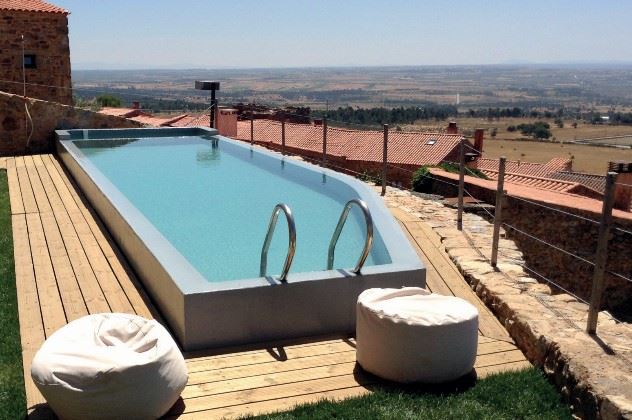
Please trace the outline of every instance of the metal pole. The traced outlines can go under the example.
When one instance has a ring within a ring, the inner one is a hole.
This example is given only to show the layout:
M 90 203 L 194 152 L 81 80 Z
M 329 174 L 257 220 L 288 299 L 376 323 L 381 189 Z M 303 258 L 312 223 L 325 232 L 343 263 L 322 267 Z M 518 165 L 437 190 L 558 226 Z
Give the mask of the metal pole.
M 384 124 L 383 127 L 384 138 L 383 143 L 383 157 L 382 180 L 382 186 L 381 195 L 384 196 L 386 192 L 387 174 L 387 163 L 388 159 L 387 155 L 388 145 L 388 136 L 389 128 L 388 124 Z
M 325 167 L 327 166 L 327 134 L 328 128 L 327 123 L 327 119 L 325 116 L 323 119 L 323 151 L 322 162 L 322 166 Z
M 457 225 L 457 229 L 462 231 L 463 205 L 464 186 L 465 166 L 465 150 L 464 143 L 465 139 L 462 137 L 460 144 L 459 167 L 459 173 L 458 196 L 458 202 Z
M 254 143 L 254 107 L 252 104 L 250 107 L 250 135 L 251 145 L 255 144 Z
M 601 217 L 599 229 L 599 233 L 593 277 L 593 282 L 586 330 L 588 334 L 596 334 L 597 323 L 603 289 L 604 278 L 608 254 L 608 240 L 610 229 L 612 222 L 612 212 L 614 201 L 615 180 L 617 175 L 615 172 L 608 172 L 607 176 Z
M 506 157 L 502 156 L 499 161 L 499 168 L 495 210 L 493 232 L 493 238 L 491 256 L 491 266 L 496 268 L 497 262 L 500 228 L 502 221 L 502 207 L 504 192 L 504 180 L 506 161 Z
M 282 154 L 285 155 L 285 143 L 286 145 L 285 136 L 285 115 L 282 115 L 281 118 L 281 138 Z
M 210 126 L 211 128 L 215 128 L 215 113 L 217 109 L 217 105 L 215 93 L 216 95 L 216 93 L 215 89 L 211 89 L 211 111 L 209 116 L 210 122 Z

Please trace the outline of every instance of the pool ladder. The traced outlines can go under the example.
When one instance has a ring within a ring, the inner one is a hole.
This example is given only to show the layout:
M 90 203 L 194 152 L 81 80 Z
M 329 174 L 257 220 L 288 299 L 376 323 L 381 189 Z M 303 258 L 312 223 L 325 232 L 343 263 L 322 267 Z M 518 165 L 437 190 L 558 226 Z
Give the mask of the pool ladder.
M 286 204 L 280 203 L 274 207 L 262 249 L 260 264 L 260 276 L 265 278 L 267 269 L 267 257 L 274 230 L 276 226 L 279 214 L 282 210 L 284 213 L 288 224 L 289 240 L 288 250 L 285 262 L 279 280 L 281 281 L 285 281 L 293 260 L 296 248 L 296 231 L 294 219 L 291 209 Z
M 260 276 L 265 278 L 267 270 L 267 260 L 268 252 L 280 212 L 285 214 L 288 225 L 289 239 L 288 250 L 285 262 L 279 280 L 286 281 L 289 270 L 293 261 L 296 248 L 296 231 L 294 217 L 290 207 L 283 203 L 279 203 L 274 207 L 262 249 L 260 264 Z M 373 223 L 371 214 L 365 202 L 359 199 L 352 199 L 346 203 L 330 242 L 328 251 L 327 270 L 332 270 L 335 256 L 335 248 L 351 208 L 355 205 L 359 207 L 363 213 L 365 220 L 367 233 L 364 247 L 355 267 L 352 271 L 357 274 L 359 274 L 370 252 L 373 242 Z
M 365 202 L 359 199 L 352 199 L 346 203 L 330 242 L 328 253 L 327 269 L 332 271 L 333 267 L 335 254 L 335 248 L 351 208 L 355 205 L 359 207 L 363 213 L 366 224 L 366 231 L 367 233 L 364 247 L 362 253 L 353 270 L 354 273 L 359 274 L 370 252 L 373 241 L 373 223 L 371 214 Z

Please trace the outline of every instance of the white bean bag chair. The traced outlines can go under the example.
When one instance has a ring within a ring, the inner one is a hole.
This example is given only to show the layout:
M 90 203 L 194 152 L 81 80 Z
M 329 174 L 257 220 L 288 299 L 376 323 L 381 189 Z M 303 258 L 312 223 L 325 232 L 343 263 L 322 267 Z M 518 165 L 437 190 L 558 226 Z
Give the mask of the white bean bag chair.
M 32 362 L 31 375 L 36 385 L 58 417 L 62 419 L 146 419 L 157 418 L 165 414 L 176 401 L 187 383 L 188 375 L 183 357 L 174 341 L 164 327 L 154 320 L 148 320 L 135 315 L 106 313 L 87 316 L 71 322 L 51 335 L 36 354 Z
M 357 304 L 357 324 L 356 328 L 357 360 L 363 369 L 382 378 L 398 382 L 409 383 L 414 382 L 437 383 L 451 381 L 472 371 L 476 357 L 478 338 L 478 310 L 465 300 L 456 297 L 433 294 L 422 288 L 406 287 L 399 289 L 369 289 L 360 294 Z

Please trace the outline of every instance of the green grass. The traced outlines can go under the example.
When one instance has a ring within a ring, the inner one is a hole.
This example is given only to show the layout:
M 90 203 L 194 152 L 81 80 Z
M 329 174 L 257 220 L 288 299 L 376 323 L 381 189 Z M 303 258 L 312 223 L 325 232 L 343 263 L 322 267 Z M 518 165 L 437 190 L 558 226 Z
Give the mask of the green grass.
M 11 219 L 7 177 L 5 170 L 0 170 L 0 332 L 0 419 L 14 419 L 23 418 L 26 414 L 22 363 L 16 294 Z
M 424 389 L 416 388 L 382 388 L 371 394 L 338 402 L 324 401 L 314 404 L 299 406 L 291 411 L 258 417 L 258 419 L 282 420 L 289 419 L 475 419 L 572 419 L 569 407 L 561 403 L 560 396 L 539 370 L 531 368 L 521 371 L 504 373 L 491 376 L 471 384 L 452 385 L 448 388 L 428 387 Z

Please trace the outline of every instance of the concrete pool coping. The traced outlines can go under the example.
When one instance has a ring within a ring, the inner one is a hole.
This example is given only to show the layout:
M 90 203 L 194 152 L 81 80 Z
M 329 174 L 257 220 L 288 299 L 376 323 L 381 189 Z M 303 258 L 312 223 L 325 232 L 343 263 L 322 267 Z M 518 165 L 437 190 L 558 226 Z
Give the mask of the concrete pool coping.
M 303 335 L 348 331 L 355 325 L 354 311 L 336 309 L 335 296 L 355 296 L 368 287 L 400 287 L 404 285 L 421 286 L 425 285 L 425 270 L 400 228 L 380 198 L 365 184 L 349 176 L 309 164 L 223 137 L 221 139 L 235 145 L 310 171 L 320 173 L 349 185 L 370 208 L 376 227 L 390 255 L 391 263 L 364 267 L 360 276 L 348 270 L 341 269 L 289 274 L 287 282 L 280 282 L 273 276 L 209 283 L 146 218 L 89 160 L 72 141 L 79 140 L 98 141 L 102 139 L 151 137 L 217 135 L 217 130 L 203 127 L 187 128 L 162 128 L 75 130 L 58 130 L 56 143 L 58 154 L 131 262 L 183 345 L 187 349 L 244 343 L 244 339 L 259 341 Z M 322 303 L 322 309 L 304 312 L 319 318 L 293 324 L 280 320 L 282 313 L 275 315 L 278 333 L 274 334 L 246 317 L 272 316 L 274 306 L 285 308 L 288 314 L 299 314 L 312 305 L 315 298 Z M 215 335 L 212 341 L 203 338 L 209 322 L 214 322 Z M 238 319 L 251 326 L 236 333 L 230 331 Z M 228 315 L 235 306 L 241 306 L 244 313 Z M 256 302 L 255 308 L 243 307 L 244 300 Z

